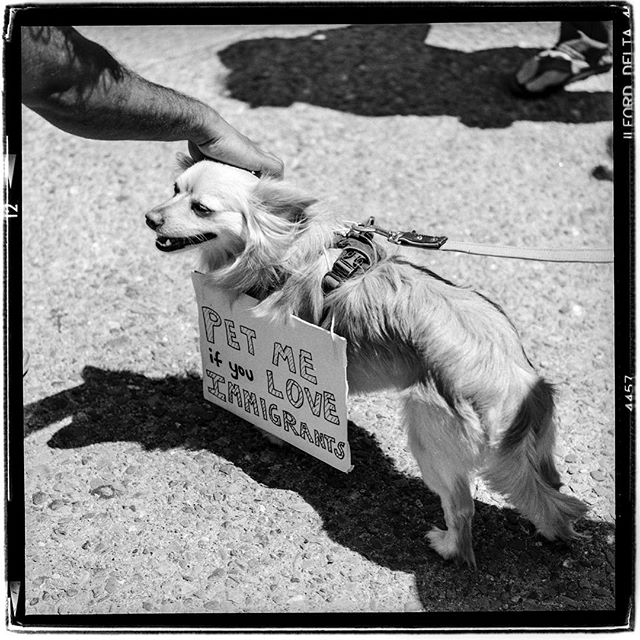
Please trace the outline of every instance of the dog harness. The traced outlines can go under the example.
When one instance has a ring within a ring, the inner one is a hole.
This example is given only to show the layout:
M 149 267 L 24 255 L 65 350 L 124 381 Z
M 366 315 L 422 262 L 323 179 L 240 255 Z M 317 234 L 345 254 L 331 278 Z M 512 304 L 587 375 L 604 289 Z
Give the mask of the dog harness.
M 353 227 L 345 235 L 341 236 L 334 246 L 343 250 L 333 265 L 330 271 L 325 274 L 322 281 L 322 290 L 325 295 L 337 288 L 345 281 L 352 277 L 366 272 L 379 258 L 373 239 L 373 233 L 366 231 L 361 231 Z
M 340 235 L 338 241 L 334 246 L 343 250 L 329 272 L 325 274 L 322 283 L 322 288 L 325 295 L 337 288 L 346 280 L 357 275 L 363 274 L 380 259 L 373 238 L 374 233 L 384 236 L 389 242 L 400 245 L 436 249 L 440 248 L 448 239 L 443 236 L 432 236 L 420 234 L 415 231 L 408 232 L 388 231 L 374 225 L 374 218 L 370 217 L 364 225 L 354 224 L 345 235 Z

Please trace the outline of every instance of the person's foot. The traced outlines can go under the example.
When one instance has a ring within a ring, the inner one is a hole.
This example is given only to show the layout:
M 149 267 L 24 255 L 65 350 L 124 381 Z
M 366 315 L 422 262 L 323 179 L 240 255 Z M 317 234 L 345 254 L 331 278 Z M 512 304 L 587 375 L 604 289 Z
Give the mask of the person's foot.
M 612 67 L 612 59 L 607 43 L 600 42 L 586 36 L 583 32 L 579 31 L 579 38 L 559 43 L 551 49 L 543 50 L 525 62 L 512 77 L 511 90 L 517 95 L 524 97 L 542 97 L 559 90 L 568 84 L 589 76 L 606 72 Z

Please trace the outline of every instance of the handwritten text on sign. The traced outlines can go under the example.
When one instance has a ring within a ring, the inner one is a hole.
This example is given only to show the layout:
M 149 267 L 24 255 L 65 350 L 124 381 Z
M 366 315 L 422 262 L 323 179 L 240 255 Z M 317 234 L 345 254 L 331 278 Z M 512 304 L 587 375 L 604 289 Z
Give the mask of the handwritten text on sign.
M 286 325 L 256 316 L 253 309 L 258 302 L 245 294 L 232 301 L 226 292 L 216 287 L 205 274 L 193 273 L 193 279 L 199 310 L 200 344 L 203 363 L 203 389 L 205 398 L 342 471 L 349 471 L 351 467 L 347 430 L 346 340 L 292 316 Z

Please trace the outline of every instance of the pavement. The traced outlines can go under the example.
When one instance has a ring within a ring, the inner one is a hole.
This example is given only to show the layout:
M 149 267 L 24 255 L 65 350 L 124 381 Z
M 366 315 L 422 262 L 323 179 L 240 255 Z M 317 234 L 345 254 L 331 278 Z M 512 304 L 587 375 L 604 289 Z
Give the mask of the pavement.
M 195 299 L 190 279 L 194 256 L 160 254 L 144 221 L 144 212 L 171 194 L 179 143 L 90 141 L 65 134 L 25 108 L 23 112 L 23 186 L 24 344 L 32 356 L 25 381 L 26 605 L 28 614 L 184 612 L 310 612 L 569 611 L 614 608 L 614 538 L 613 271 L 609 265 L 555 264 L 406 250 L 411 258 L 451 280 L 473 286 L 501 304 L 518 328 L 530 359 L 558 390 L 558 464 L 565 487 L 590 505 L 590 514 L 576 527 L 591 537 L 568 546 L 544 542 L 501 499 L 477 484 L 474 535 L 479 572 L 472 572 L 441 560 L 426 544 L 426 531 L 443 522 L 437 498 L 425 489 L 407 448 L 393 393 L 354 398 L 350 410 L 353 471 L 347 476 L 292 448 L 271 447 L 252 427 L 202 400 Z M 545 101 L 518 101 L 505 90 L 504 77 L 532 52 L 555 42 L 554 23 L 476 24 L 421 25 L 78 27 L 143 76 L 211 103 L 234 126 L 285 161 L 286 178 L 352 219 L 373 216 L 384 227 L 421 230 L 465 241 L 547 247 L 612 247 L 612 183 L 591 176 L 595 166 L 610 163 L 606 142 L 611 133 L 611 74 L 592 77 Z

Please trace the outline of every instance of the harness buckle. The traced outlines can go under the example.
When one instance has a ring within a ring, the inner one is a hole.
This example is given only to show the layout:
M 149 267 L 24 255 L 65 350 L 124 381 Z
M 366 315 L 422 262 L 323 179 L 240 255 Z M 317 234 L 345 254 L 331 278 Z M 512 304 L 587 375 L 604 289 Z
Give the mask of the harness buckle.
M 365 273 L 374 263 L 377 259 L 377 252 L 374 246 L 371 233 L 357 230 L 353 227 L 337 244 L 337 248 L 342 248 L 342 252 L 333 265 L 331 270 L 323 276 L 322 285 L 323 293 L 328 294 L 348 279 L 360 273 Z

